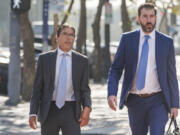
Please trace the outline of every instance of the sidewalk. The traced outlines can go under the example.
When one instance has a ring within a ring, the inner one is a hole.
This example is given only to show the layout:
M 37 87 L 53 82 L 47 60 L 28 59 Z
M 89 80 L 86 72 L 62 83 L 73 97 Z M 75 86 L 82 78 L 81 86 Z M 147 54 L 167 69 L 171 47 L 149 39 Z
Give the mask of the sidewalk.
M 117 112 L 115 112 L 110 109 L 109 108 L 107 102 L 107 85 L 91 85 L 92 93 L 92 100 L 93 110 L 91 116 L 91 120 L 88 126 L 83 128 L 82 133 L 89 133 L 93 135 L 96 133 L 96 134 L 109 135 L 111 134 L 116 135 L 126 135 L 130 134 L 130 131 L 128 123 L 128 117 L 126 108 L 123 109 L 125 110 L 119 110 L 117 107 Z
M 107 104 L 107 85 L 97 84 L 91 84 L 90 86 L 92 90 L 92 108 L 91 119 L 88 125 L 87 126 L 82 128 L 82 135 L 130 135 L 131 133 L 130 131 L 128 118 L 126 106 L 123 110 L 118 110 L 115 112 L 109 109 L 108 105 Z M 18 104 L 17 106 L 8 106 L 4 105 L 5 101 L 9 98 L 2 96 L 0 96 L 0 135 L 40 135 L 40 126 L 38 123 L 38 127 L 35 131 L 29 128 L 28 123 L 29 103 L 26 102 Z M 180 126 L 180 115 L 178 118 L 178 123 Z
M 107 85 L 91 84 L 90 86 L 92 90 L 92 100 L 93 104 L 92 108 L 91 119 L 88 125 L 88 126 L 82 128 L 82 134 L 85 135 L 129 135 L 130 133 L 128 122 L 127 110 L 126 109 L 119 111 L 118 109 L 117 112 L 110 110 L 107 104 Z M 0 96 L 0 135 L 40 135 L 40 126 L 38 123 L 38 129 L 36 130 L 35 131 L 29 128 L 28 123 L 29 103 L 26 102 L 18 104 L 17 106 L 8 106 L 4 105 L 5 101 L 9 98 L 2 96 Z

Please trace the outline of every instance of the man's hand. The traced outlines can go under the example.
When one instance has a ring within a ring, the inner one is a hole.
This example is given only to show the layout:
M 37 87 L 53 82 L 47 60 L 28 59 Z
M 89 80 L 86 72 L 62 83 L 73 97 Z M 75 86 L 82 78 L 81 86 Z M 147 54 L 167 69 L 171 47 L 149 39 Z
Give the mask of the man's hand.
M 80 119 L 79 120 L 81 128 L 82 127 L 88 124 L 90 117 L 90 113 L 91 109 L 89 107 L 85 107 L 81 113 Z
M 29 121 L 29 125 L 32 129 L 36 129 L 37 127 L 37 116 L 30 116 Z
M 108 99 L 108 104 L 111 109 L 115 111 L 116 111 L 117 101 L 117 100 L 116 96 L 109 96 Z
M 171 112 L 170 117 L 171 119 L 174 115 L 174 118 L 175 120 L 178 115 L 178 108 L 171 108 Z

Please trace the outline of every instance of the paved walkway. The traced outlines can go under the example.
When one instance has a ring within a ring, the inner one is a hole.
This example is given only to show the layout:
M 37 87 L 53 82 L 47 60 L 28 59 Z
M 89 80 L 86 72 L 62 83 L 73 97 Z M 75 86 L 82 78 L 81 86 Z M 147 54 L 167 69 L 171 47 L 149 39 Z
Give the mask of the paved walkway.
M 92 104 L 93 104 L 92 108 L 91 119 L 88 125 L 88 126 L 82 128 L 82 134 L 85 135 L 131 135 L 130 131 L 128 121 L 127 109 L 125 107 L 123 110 L 119 110 L 115 112 L 109 109 L 107 103 L 107 85 L 105 84 L 92 84 L 91 82 L 90 86 L 92 90 Z M 40 135 L 40 128 L 38 124 L 38 130 L 33 130 L 29 128 L 28 123 L 29 103 L 25 102 L 20 103 L 16 106 L 8 106 L 4 105 L 5 101 L 9 98 L 2 96 L 0 96 L 0 135 Z M 180 57 L 177 57 L 177 66 L 178 80 L 180 80 Z M 178 124 L 180 125 L 180 114 L 177 120 L 178 120 Z
M 90 84 L 92 91 L 93 110 L 91 114 L 91 119 L 88 125 L 88 126 L 82 128 L 82 133 L 85 135 L 91 134 L 92 135 L 100 134 L 102 135 L 104 134 L 111 135 L 109 134 L 127 135 L 130 133 L 128 125 L 128 120 L 127 113 L 126 109 L 120 111 L 118 110 L 117 112 L 111 111 L 108 107 L 106 98 L 107 94 L 106 89 L 107 89 L 107 85 Z M 0 96 L 0 135 L 40 135 L 40 126 L 38 123 L 38 129 L 36 130 L 35 131 L 29 128 L 28 123 L 29 103 L 26 102 L 18 104 L 17 106 L 7 106 L 3 103 L 9 98 L 2 96 Z
M 130 131 L 128 121 L 127 109 L 125 108 L 122 110 L 118 110 L 115 112 L 109 109 L 107 104 L 106 95 L 106 89 L 107 85 L 96 85 L 92 84 L 90 86 L 92 90 L 93 111 L 92 111 L 91 115 L 91 119 L 88 125 L 88 126 L 82 128 L 82 134 L 85 135 L 130 135 Z M 0 96 L 0 135 L 40 135 L 40 127 L 38 123 L 38 129 L 36 130 L 35 131 L 29 128 L 28 123 L 29 103 L 26 102 L 18 104 L 17 106 L 8 106 L 4 105 L 4 102 L 9 98 L 2 96 Z M 178 117 L 178 122 L 180 126 L 180 117 Z

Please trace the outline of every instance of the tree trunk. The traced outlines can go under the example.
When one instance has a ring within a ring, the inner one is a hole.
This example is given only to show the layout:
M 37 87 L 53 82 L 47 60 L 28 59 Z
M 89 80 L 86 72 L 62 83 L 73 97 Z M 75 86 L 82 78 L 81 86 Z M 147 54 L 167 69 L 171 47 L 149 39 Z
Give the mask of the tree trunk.
M 108 78 L 108 74 L 111 63 L 110 52 L 110 24 L 105 24 L 105 45 L 104 52 L 102 56 L 103 59 L 104 57 L 103 64 L 104 62 L 103 68 L 104 66 L 103 70 L 104 74 L 103 72 L 103 77 L 107 79 Z
M 105 0 L 99 0 L 99 3 L 97 11 L 95 18 L 95 19 L 92 25 L 93 31 L 93 39 L 95 44 L 95 48 L 93 53 L 94 57 L 95 66 L 94 73 L 94 81 L 96 82 L 100 82 L 102 77 L 102 67 L 101 48 L 100 43 L 101 45 L 100 32 L 100 20 L 102 12 L 102 8 Z
M 72 7 L 74 3 L 74 0 L 71 0 L 71 2 L 67 11 L 66 12 L 64 17 L 61 23 L 62 26 L 67 20 L 71 11 Z
M 170 15 L 170 22 L 171 26 L 173 26 L 177 25 L 176 22 L 177 22 L 176 18 L 177 18 L 175 13 L 172 12 Z
M 10 62 L 8 68 L 8 96 L 9 98 L 6 104 L 11 105 L 16 105 L 20 102 L 20 98 L 21 80 L 21 74 L 20 57 L 20 15 L 15 13 L 12 11 L 10 15 L 10 39 L 9 43 L 10 51 Z
M 56 36 L 58 25 L 59 20 L 58 15 L 59 14 L 54 14 L 54 31 L 52 35 L 51 36 L 51 44 L 54 50 L 55 49 L 57 48 Z
M 31 96 L 33 84 L 35 71 L 35 64 L 34 55 L 35 57 L 34 50 L 34 44 L 33 46 L 34 41 L 34 37 L 32 27 L 29 20 L 28 16 L 28 12 L 21 14 L 21 35 L 23 42 L 24 57 L 23 61 L 24 65 L 23 72 L 23 80 L 22 95 L 22 99 L 26 101 L 29 101 Z
M 81 3 L 81 9 L 80 22 L 78 34 L 77 39 L 76 50 L 81 53 L 82 53 L 82 47 L 83 45 L 86 46 L 86 0 L 82 0 L 80 1 Z M 84 53 L 86 54 L 86 49 Z
M 168 34 L 168 28 L 167 15 L 167 9 L 164 9 L 164 14 L 161 19 L 159 26 L 159 31 L 165 34 Z
M 122 0 L 121 9 L 121 14 L 122 24 L 122 28 L 123 32 L 127 32 L 131 30 L 131 22 L 129 18 L 129 16 L 126 5 L 126 0 Z

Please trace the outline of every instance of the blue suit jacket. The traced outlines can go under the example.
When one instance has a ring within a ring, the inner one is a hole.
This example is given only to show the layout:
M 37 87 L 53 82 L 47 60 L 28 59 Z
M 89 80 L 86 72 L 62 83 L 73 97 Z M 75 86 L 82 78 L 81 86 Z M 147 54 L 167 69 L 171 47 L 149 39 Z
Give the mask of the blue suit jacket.
M 131 89 L 137 66 L 138 58 L 139 41 L 140 37 L 140 30 L 135 31 L 123 34 L 121 38 L 119 46 L 115 56 L 113 64 L 112 64 L 109 72 L 108 85 L 108 96 L 112 95 L 117 96 L 119 80 L 120 80 L 123 71 L 124 69 L 124 77 L 121 94 L 120 103 L 120 108 L 122 109 L 128 95 L 128 91 Z M 156 31 L 155 34 L 155 54 L 157 70 L 158 78 L 163 94 L 168 110 L 173 107 L 179 108 L 179 91 L 175 65 L 175 56 L 174 51 L 173 40 L 169 37 L 163 34 Z

